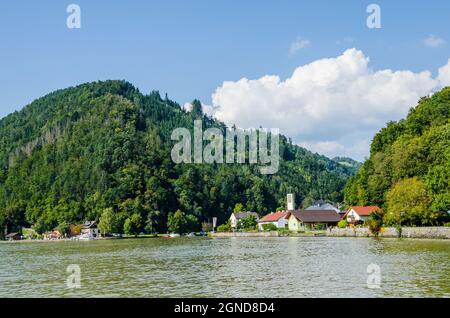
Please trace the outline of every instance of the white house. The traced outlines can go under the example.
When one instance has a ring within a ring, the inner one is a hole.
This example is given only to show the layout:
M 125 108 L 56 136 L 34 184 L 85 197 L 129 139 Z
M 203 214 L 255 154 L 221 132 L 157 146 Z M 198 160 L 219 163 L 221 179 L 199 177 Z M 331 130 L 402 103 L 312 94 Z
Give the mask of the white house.
M 270 213 L 259 220 L 258 225 L 259 230 L 263 230 L 263 225 L 268 224 L 273 224 L 278 228 L 288 228 L 288 216 L 289 212 L 283 211 L 279 212 Z
M 99 231 L 97 227 L 97 223 L 94 221 L 87 221 L 83 223 L 83 227 L 81 230 L 81 235 L 83 235 L 90 238 L 99 238 L 100 236 Z
M 363 222 L 369 218 L 371 214 L 380 209 L 378 206 L 352 206 L 347 212 L 344 217 L 347 221 L 349 223 L 361 223 Z
M 242 220 L 246 219 L 250 216 L 254 216 L 258 222 L 259 218 L 259 217 L 257 213 L 255 212 L 233 212 L 229 219 L 230 224 L 233 229 L 237 228 L 237 227 L 239 220 Z

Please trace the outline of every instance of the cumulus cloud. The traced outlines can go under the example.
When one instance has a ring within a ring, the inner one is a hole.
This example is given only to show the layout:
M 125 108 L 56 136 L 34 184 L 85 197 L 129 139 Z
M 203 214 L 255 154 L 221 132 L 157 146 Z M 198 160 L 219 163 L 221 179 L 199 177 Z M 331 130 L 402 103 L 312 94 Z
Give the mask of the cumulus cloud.
M 213 116 L 215 113 L 217 109 L 214 106 L 205 104 L 202 103 L 202 109 L 203 113 L 209 115 L 209 116 Z M 194 106 L 190 103 L 185 103 L 182 107 L 182 109 L 186 110 L 187 112 L 191 112 L 193 107 Z
M 446 65 L 442 67 L 438 70 L 438 78 L 440 82 L 441 86 L 445 87 L 446 86 L 450 86 L 450 60 L 449 58 L 447 65 Z
M 349 49 L 336 58 L 321 59 L 297 68 L 289 78 L 282 80 L 277 75 L 269 75 L 253 80 L 245 78 L 235 81 L 224 82 L 212 96 L 212 105 L 215 117 L 230 125 L 234 124 L 243 128 L 262 126 L 266 128 L 279 128 L 281 132 L 293 138 L 295 142 L 317 152 L 331 156 L 338 155 L 347 155 L 361 160 L 368 155 L 370 141 L 374 134 L 390 120 L 398 120 L 406 115 L 410 107 L 416 104 L 420 97 L 430 94 L 442 84 L 450 82 L 450 64 L 440 69 L 438 78 L 433 78 L 431 72 L 427 71 L 420 72 L 384 70 L 373 71 L 369 66 L 369 58 L 358 49 Z
M 345 151 L 345 147 L 340 143 L 336 141 L 320 141 L 315 143 L 305 142 L 300 142 L 299 145 L 312 151 L 315 152 L 329 156 L 333 156 L 333 154 L 337 153 L 341 153 Z
M 445 40 L 437 36 L 433 35 L 429 35 L 428 37 L 424 39 L 424 45 L 431 48 L 436 48 L 440 47 L 445 44 Z
M 299 50 L 306 48 L 310 45 L 310 41 L 306 39 L 298 38 L 297 40 L 290 44 L 289 55 L 292 56 L 296 54 Z

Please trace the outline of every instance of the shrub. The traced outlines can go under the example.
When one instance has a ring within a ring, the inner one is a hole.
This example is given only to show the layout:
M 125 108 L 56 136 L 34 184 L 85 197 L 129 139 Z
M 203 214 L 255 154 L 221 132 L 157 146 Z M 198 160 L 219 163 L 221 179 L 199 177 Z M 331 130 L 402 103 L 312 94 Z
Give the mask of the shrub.
M 272 223 L 267 223 L 269 224 L 263 224 L 262 227 L 263 231 L 277 231 L 277 226 Z
M 280 234 L 285 235 L 290 235 L 291 233 L 291 231 L 285 228 L 277 228 L 277 230 Z
M 202 222 L 201 225 L 202 231 L 205 232 L 211 232 L 213 228 L 213 227 L 212 223 L 206 222 Z
M 369 231 L 376 237 L 378 237 L 382 227 L 382 224 L 380 220 L 370 219 L 365 222 L 365 223 L 368 227 Z
M 395 227 L 397 234 L 399 238 L 402 236 L 402 229 L 401 225 L 396 225 Z
M 337 225 L 339 228 L 345 228 L 349 225 L 348 224 L 347 220 L 343 219 L 339 221 Z
M 227 222 L 227 223 L 220 225 L 217 227 L 217 232 L 231 232 L 231 226 L 230 222 Z
M 257 221 L 256 217 L 252 215 L 251 215 L 246 218 L 247 219 L 242 219 L 238 221 L 237 228 L 240 230 L 255 230 L 257 227 L 258 222 Z
M 57 230 L 63 235 L 67 235 L 70 234 L 70 224 L 66 222 L 63 222 L 59 224 L 56 229 Z
M 136 236 L 141 232 L 142 228 L 142 218 L 140 214 L 136 213 L 127 218 L 124 224 L 124 233 L 128 235 L 134 235 Z
M 71 224 L 70 227 L 70 234 L 68 235 L 73 236 L 81 235 L 80 234 L 83 227 L 83 224 Z
M 188 233 L 196 231 L 199 227 L 199 223 L 197 217 L 191 214 L 186 214 L 180 210 L 176 210 L 178 211 L 169 213 L 167 222 L 168 230 L 175 233 L 181 234 Z
M 321 223 L 320 223 L 315 226 L 315 230 L 322 231 L 320 230 L 324 230 L 326 229 L 326 225 Z

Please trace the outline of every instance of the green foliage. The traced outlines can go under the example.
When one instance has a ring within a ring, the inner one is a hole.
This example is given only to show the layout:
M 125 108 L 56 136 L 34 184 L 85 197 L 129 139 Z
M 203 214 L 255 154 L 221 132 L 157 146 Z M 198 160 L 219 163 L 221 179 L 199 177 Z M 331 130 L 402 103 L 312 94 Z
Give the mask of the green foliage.
M 433 213 L 430 209 L 430 200 L 427 191 L 423 182 L 416 177 L 399 181 L 387 194 L 387 204 L 388 208 L 385 218 L 386 223 L 390 224 L 407 225 L 434 225 L 438 217 L 438 213 Z
M 70 224 L 66 222 L 61 222 L 56 228 L 56 230 L 60 232 L 63 235 L 69 235 L 70 233 Z
M 278 229 L 276 225 L 272 223 L 266 223 L 268 224 L 263 224 L 262 227 L 263 231 L 277 231 L 277 229 Z
M 213 229 L 213 224 L 209 222 L 202 222 L 201 225 L 201 230 L 204 232 L 211 232 Z
M 348 180 L 344 193 L 346 205 L 376 205 L 384 207 L 387 211 L 386 218 L 387 223 L 399 222 L 402 224 L 419 225 L 444 223 L 447 217 L 446 211 L 450 210 L 450 88 L 446 88 L 430 97 L 423 97 L 417 106 L 411 109 L 406 119 L 396 122 L 391 122 L 376 135 L 372 141 L 370 157 L 358 171 L 356 175 Z M 411 201 L 406 203 L 406 197 Z M 408 185 L 409 180 L 413 183 Z
M 98 227 L 102 234 L 110 233 L 114 233 L 114 217 L 112 208 L 107 208 L 106 210 L 105 208 L 99 220 Z
M 237 213 L 235 212 L 245 212 L 245 209 L 242 203 L 237 203 L 234 208 L 233 211 L 233 212 Z
M 199 224 L 198 220 L 194 215 L 190 214 L 186 215 L 183 211 L 178 210 L 174 213 L 169 213 L 168 218 L 168 224 L 167 224 L 169 232 L 174 232 L 180 234 L 188 233 L 197 231 L 199 228 Z
M 36 233 L 40 234 L 44 234 L 48 229 L 48 228 L 45 223 L 43 219 L 41 218 L 34 223 L 33 228 L 36 232 Z
M 348 221 L 344 219 L 343 219 L 339 221 L 337 225 L 340 228 L 344 228 L 348 227 Z
M 315 225 L 315 230 L 319 230 L 319 231 L 327 229 L 326 228 L 326 224 L 320 223 L 319 223 Z
M 157 228 L 159 224 L 159 220 L 161 215 L 160 211 L 150 211 L 147 216 L 147 219 L 145 225 L 145 231 L 148 233 L 153 234 L 157 232 Z
M 227 222 L 227 223 L 219 225 L 217 228 L 217 232 L 231 232 L 232 229 L 231 226 L 230 222 Z
M 334 157 L 332 160 L 340 164 L 341 165 L 348 167 L 355 173 L 357 172 L 361 165 L 361 163 L 354 160 L 350 158 L 344 157 Z
M 128 235 L 138 235 L 142 230 L 142 218 L 140 214 L 135 213 L 125 220 L 124 227 L 124 233 Z
M 32 226 L 42 233 L 64 223 L 79 223 L 87 219 L 100 221 L 103 232 L 122 233 L 125 228 L 132 229 L 137 213 L 142 219 L 141 225 L 148 232 L 161 232 L 167 229 L 168 213 L 179 209 L 196 218 L 189 217 L 193 228 L 213 217 L 218 217 L 219 223 L 227 220 L 239 201 L 246 209 L 263 214 L 285 205 L 286 192 L 293 192 L 300 201 L 306 198 L 339 201 L 343 199 L 342 190 L 353 168 L 308 151 L 295 145 L 284 136 L 280 136 L 280 170 L 276 175 L 260 175 L 257 166 L 248 164 L 213 165 L 205 164 L 193 165 L 173 164 L 170 154 L 174 141 L 170 140 L 173 129 L 183 127 L 193 131 L 193 119 L 202 119 L 204 129 L 214 127 L 224 131 L 225 125 L 203 114 L 200 102 L 193 101 L 193 111 L 189 113 L 168 98 L 162 99 L 157 91 L 144 96 L 129 83 L 122 81 L 107 81 L 90 83 L 57 91 L 36 100 L 21 110 L 0 119 L 0 226 L 11 231 L 24 226 Z
M 183 228 L 184 230 L 186 220 L 185 219 L 185 214 L 180 210 L 175 211 L 177 212 L 170 212 L 168 216 L 167 229 L 171 232 L 182 234 Z
M 247 218 L 238 220 L 237 229 L 242 230 L 255 230 L 257 227 L 258 222 L 257 221 L 256 217 L 252 215 L 249 215 Z
M 384 219 L 384 211 L 380 209 L 374 212 L 370 215 L 369 219 L 365 221 L 365 226 L 367 226 L 370 232 L 376 237 L 378 237 L 381 231 L 383 225 Z
M 371 233 L 376 237 L 378 237 L 380 232 L 382 228 L 382 223 L 379 221 L 371 219 L 370 219 L 365 222 L 367 224 L 365 224 L 368 228 Z
M 197 217 L 191 214 L 187 214 L 189 215 L 186 215 L 186 224 L 185 229 L 183 232 L 183 233 L 187 233 L 196 232 L 200 229 L 199 224 Z

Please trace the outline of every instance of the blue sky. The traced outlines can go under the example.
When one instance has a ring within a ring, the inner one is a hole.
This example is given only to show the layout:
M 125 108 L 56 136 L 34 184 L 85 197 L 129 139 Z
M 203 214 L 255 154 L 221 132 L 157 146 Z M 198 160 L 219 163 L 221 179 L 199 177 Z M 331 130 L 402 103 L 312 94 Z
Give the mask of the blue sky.
M 90 81 L 110 79 L 127 79 L 145 93 L 155 89 L 182 104 L 198 98 L 208 105 L 214 104 L 211 96 L 224 81 L 237 81 L 242 78 L 258 79 L 266 75 L 277 75 L 283 80 L 290 77 L 296 68 L 324 58 L 341 56 L 346 49 L 355 48 L 370 58 L 370 70 L 407 70 L 417 73 L 428 69 L 435 78 L 439 68 L 446 64 L 450 56 L 449 50 L 450 32 L 449 22 L 450 2 L 445 0 L 427 1 L 316 1 L 223 0 L 105 1 L 19 1 L 0 2 L 0 118 L 23 107 L 34 99 L 57 89 Z M 382 28 L 374 30 L 366 27 L 366 6 L 371 3 L 378 3 L 382 10 Z M 71 2 L 81 6 L 82 29 L 67 29 L 66 24 L 66 8 Z M 292 42 L 305 40 L 308 44 L 294 54 L 289 54 Z M 425 46 L 424 40 L 431 35 L 443 41 L 434 47 Z M 324 135 L 321 140 L 308 137 L 304 145 L 312 145 L 320 141 L 329 142 Z M 353 154 L 342 150 L 348 148 L 344 141 L 343 147 L 334 154 Z M 354 153 L 360 160 L 363 155 Z M 302 145 L 300 133 L 297 140 Z M 287 130 L 295 136 L 297 132 Z

